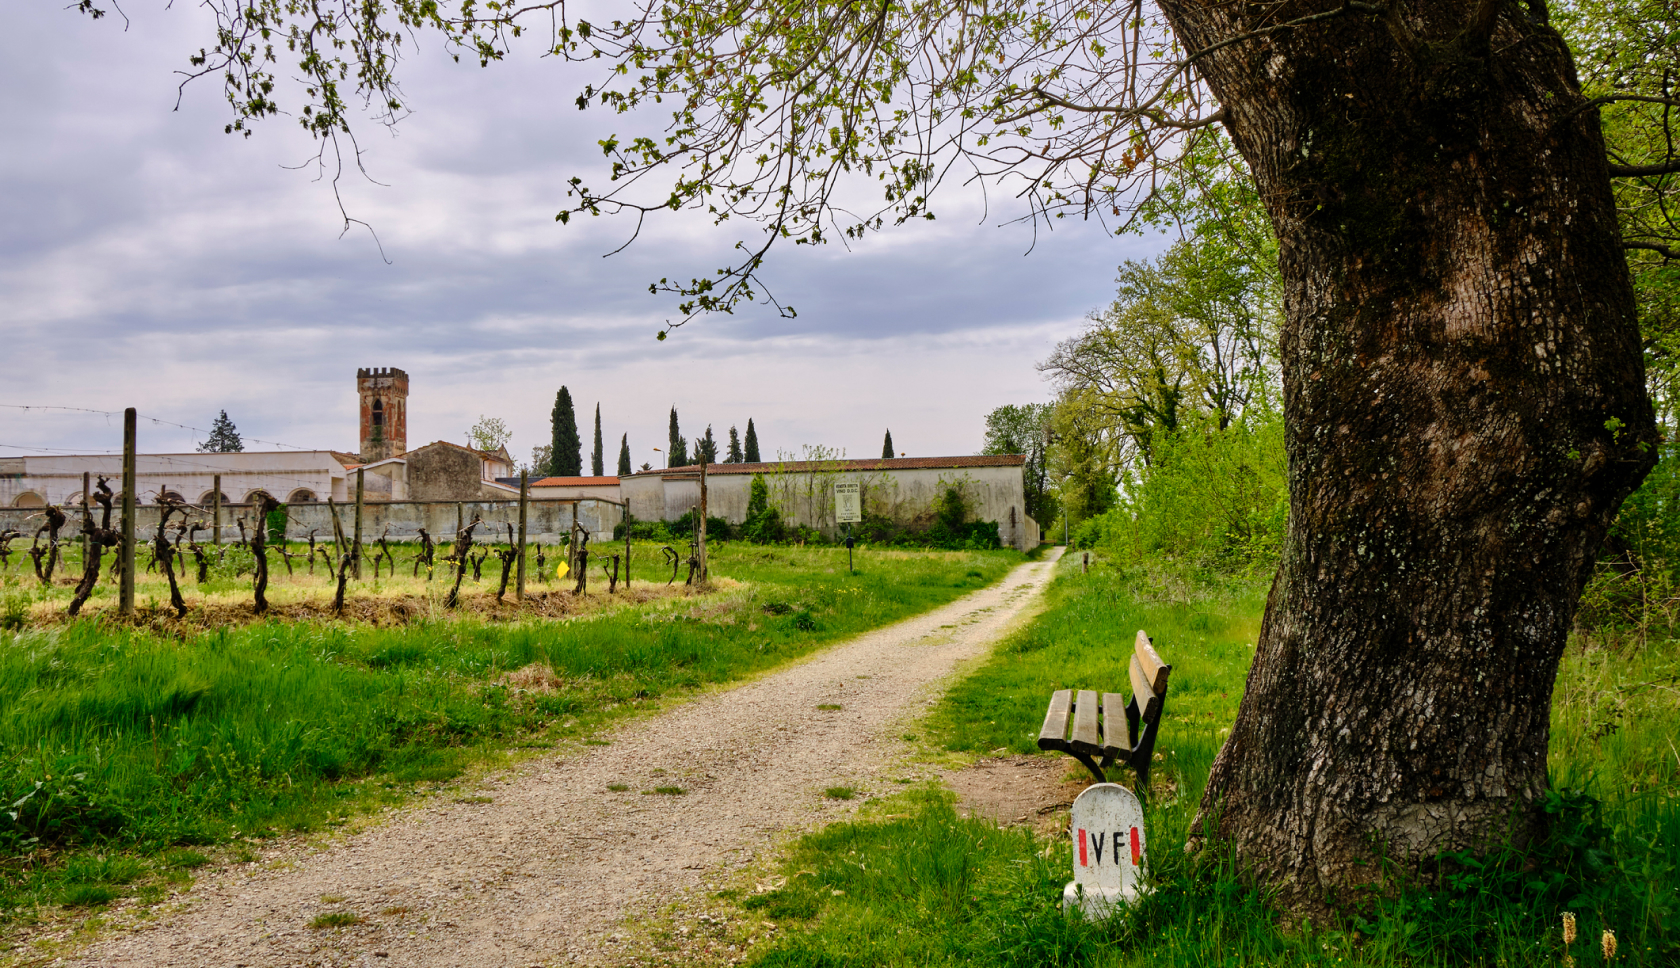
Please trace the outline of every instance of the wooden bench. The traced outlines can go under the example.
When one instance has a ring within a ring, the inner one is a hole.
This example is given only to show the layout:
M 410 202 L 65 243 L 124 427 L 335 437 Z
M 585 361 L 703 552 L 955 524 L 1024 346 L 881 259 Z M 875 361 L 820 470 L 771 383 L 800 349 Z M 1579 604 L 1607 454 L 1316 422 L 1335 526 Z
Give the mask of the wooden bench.
M 1139 629 L 1128 670 L 1133 696 L 1128 702 L 1122 693 L 1098 693 L 1093 690 L 1060 690 L 1053 693 L 1037 743 L 1040 749 L 1066 752 L 1083 764 L 1099 782 L 1109 782 L 1104 771 L 1117 763 L 1129 764 L 1136 771 L 1140 789 L 1146 789 L 1158 724 L 1163 708 L 1171 666 L 1163 662 L 1145 632 Z

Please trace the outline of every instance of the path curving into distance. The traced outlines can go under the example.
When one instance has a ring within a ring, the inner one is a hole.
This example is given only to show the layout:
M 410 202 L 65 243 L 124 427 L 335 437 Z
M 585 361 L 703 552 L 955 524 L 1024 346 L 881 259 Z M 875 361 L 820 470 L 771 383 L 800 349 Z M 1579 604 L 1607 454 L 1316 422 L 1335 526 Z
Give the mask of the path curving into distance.
M 702 696 L 664 712 L 627 721 L 600 736 L 609 746 L 588 746 L 489 777 L 478 791 L 400 811 L 389 821 L 333 844 L 284 846 L 265 855 L 268 864 L 242 865 L 202 877 L 177 910 L 151 924 L 92 944 L 61 963 L 106 966 L 216 966 L 364 965 L 439 968 L 590 963 L 612 959 L 609 939 L 626 916 L 649 910 L 751 860 L 783 833 L 845 817 L 852 805 L 823 798 L 823 789 L 844 784 L 876 794 L 895 787 L 883 771 L 909 750 L 899 737 L 905 721 L 926 709 L 960 662 L 982 655 L 1039 598 L 1061 549 L 1015 568 L 1001 582 L 930 612 L 834 645 L 758 680 Z M 353 927 L 313 930 L 306 925 L 319 914 L 346 909 L 367 920 Z M 643 795 L 657 786 L 681 786 L 686 796 Z

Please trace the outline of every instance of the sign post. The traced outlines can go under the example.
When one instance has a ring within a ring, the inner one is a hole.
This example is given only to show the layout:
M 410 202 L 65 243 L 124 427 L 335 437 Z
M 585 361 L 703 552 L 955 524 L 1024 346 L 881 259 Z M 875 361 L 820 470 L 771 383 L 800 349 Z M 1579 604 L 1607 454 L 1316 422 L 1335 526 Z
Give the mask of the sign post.
M 1137 797 L 1126 787 L 1112 783 L 1100 783 L 1087 787 L 1075 800 L 1071 810 L 1070 831 L 1073 841 L 1073 881 L 1065 886 L 1063 898 L 1064 915 L 1078 908 L 1084 920 L 1093 921 L 1108 917 L 1136 900 L 1143 889 L 1141 875 L 1146 855 L 1143 811 Z
M 857 482 L 841 482 L 834 485 L 835 495 L 836 523 L 847 525 L 845 542 L 848 550 L 848 573 L 855 573 L 852 560 L 854 541 L 851 532 L 851 525 L 862 521 L 861 504 L 861 485 Z

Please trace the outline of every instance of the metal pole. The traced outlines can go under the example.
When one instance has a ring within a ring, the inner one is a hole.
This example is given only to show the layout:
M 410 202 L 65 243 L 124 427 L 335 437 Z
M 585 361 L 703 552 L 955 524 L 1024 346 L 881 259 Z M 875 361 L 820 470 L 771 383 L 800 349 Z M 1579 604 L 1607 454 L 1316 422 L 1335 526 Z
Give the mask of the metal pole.
M 121 562 L 119 615 L 132 615 L 134 611 L 135 587 L 135 513 L 137 484 L 136 463 L 137 410 L 131 407 L 124 410 L 123 486 L 122 503 Z
M 212 530 L 213 545 L 220 546 L 220 513 L 222 502 L 222 476 L 218 474 L 213 477 L 212 513 L 213 511 Z
M 353 577 L 357 580 L 361 579 L 361 569 L 365 472 L 363 468 L 358 468 L 357 473 L 356 499 L 352 550 L 353 560 Z
M 518 530 L 518 549 L 516 561 L 516 601 L 523 601 L 525 588 L 526 572 L 527 514 L 529 495 L 529 469 L 522 469 L 520 477 L 520 496 Z

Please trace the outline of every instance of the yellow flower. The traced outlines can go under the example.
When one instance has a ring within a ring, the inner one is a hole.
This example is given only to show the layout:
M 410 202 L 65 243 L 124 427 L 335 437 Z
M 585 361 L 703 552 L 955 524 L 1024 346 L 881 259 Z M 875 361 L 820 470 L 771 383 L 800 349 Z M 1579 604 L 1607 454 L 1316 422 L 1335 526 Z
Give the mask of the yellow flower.
M 1563 941 L 1566 946 L 1571 945 L 1577 937 L 1577 928 L 1576 917 L 1574 913 L 1565 911 L 1562 915 L 1562 933 Z
M 1601 941 L 1603 956 L 1606 961 L 1613 960 L 1616 954 L 1617 946 L 1615 935 L 1611 930 L 1605 929 L 1602 934 Z

